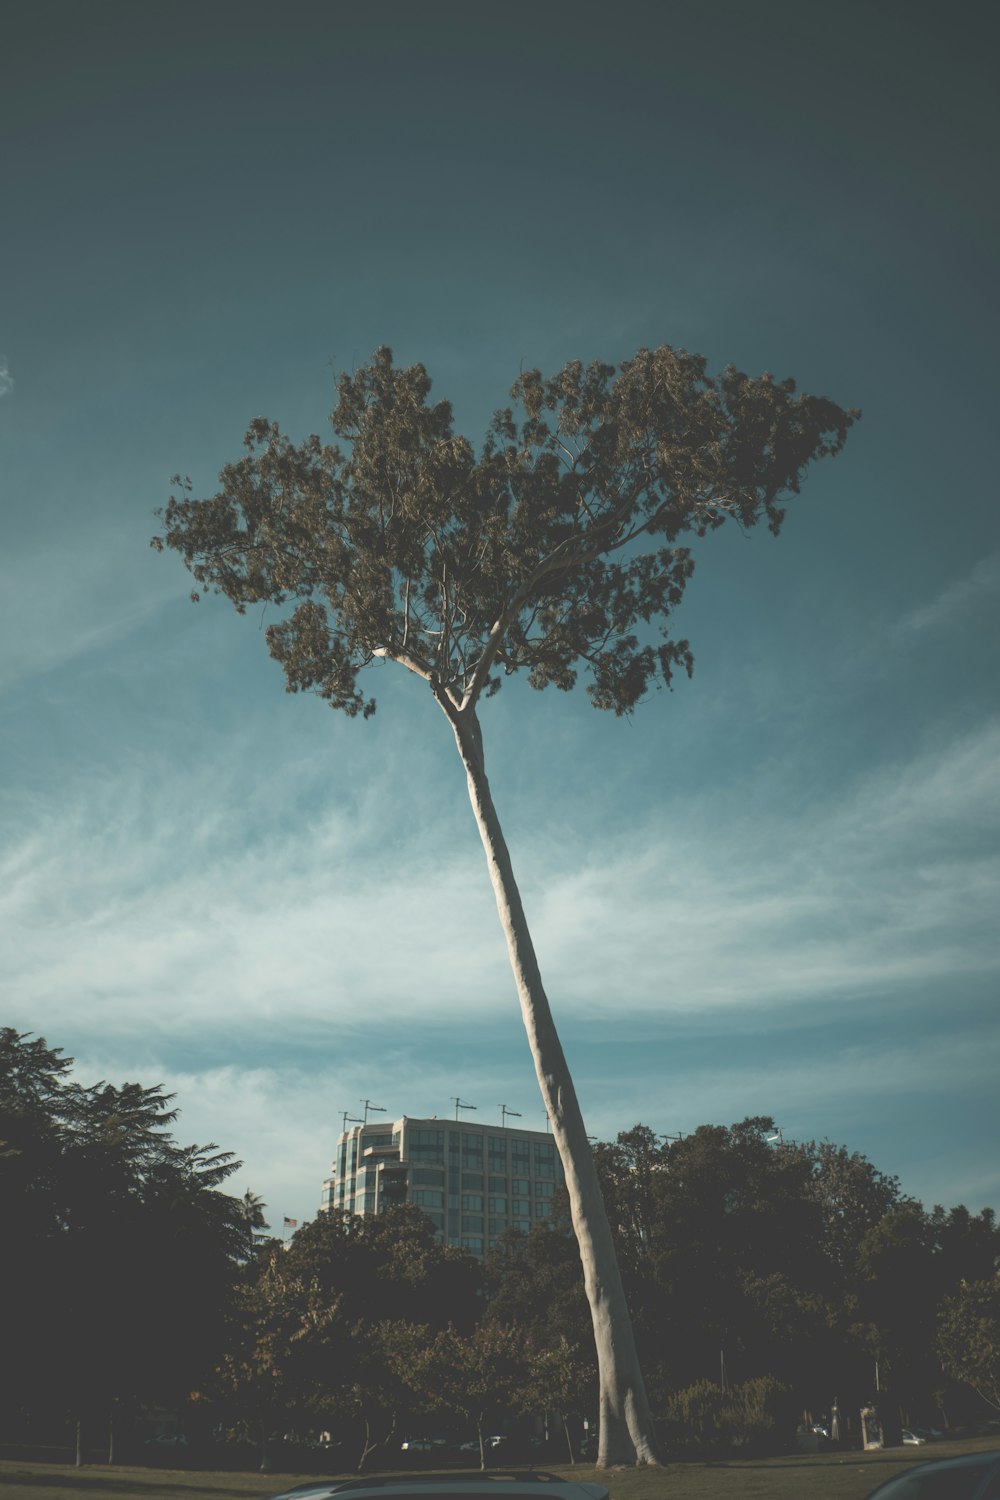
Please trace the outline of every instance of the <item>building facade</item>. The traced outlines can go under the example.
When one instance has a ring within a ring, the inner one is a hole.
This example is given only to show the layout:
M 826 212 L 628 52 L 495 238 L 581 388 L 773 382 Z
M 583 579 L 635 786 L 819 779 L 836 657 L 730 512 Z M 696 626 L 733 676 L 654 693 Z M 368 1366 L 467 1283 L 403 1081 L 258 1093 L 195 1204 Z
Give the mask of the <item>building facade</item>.
M 468 1123 L 403 1117 L 392 1123 L 359 1124 L 339 1136 L 332 1177 L 324 1184 L 321 1211 L 342 1210 L 363 1216 L 378 1213 L 392 1203 L 411 1202 L 424 1210 L 442 1240 L 481 1257 L 510 1226 L 525 1232 L 551 1215 L 553 1196 L 565 1178 L 553 1138 L 549 1134 L 498 1126 L 471 1127 Z

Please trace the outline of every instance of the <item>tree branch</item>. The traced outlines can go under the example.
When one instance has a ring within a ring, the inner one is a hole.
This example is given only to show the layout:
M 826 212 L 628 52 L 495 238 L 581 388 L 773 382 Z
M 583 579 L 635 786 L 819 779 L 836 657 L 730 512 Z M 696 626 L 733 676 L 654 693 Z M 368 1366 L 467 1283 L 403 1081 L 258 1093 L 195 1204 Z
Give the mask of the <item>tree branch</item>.
M 387 647 L 372 648 L 371 657 L 396 661 L 418 676 L 429 682 L 433 679 L 430 667 L 418 657 L 412 653 L 401 649 L 393 650 Z
M 533 591 L 544 578 L 567 567 L 584 565 L 606 551 L 614 550 L 644 529 L 640 527 L 623 539 L 597 541 L 585 546 L 575 555 L 571 555 L 573 546 L 588 541 L 593 531 L 612 532 L 626 518 L 635 501 L 630 497 L 605 519 L 584 532 L 576 532 L 559 543 L 552 553 L 538 564 L 529 577 L 515 592 L 509 604 L 491 628 L 483 652 L 476 665 L 471 683 L 462 700 L 461 711 L 473 707 L 488 676 L 503 637 Z

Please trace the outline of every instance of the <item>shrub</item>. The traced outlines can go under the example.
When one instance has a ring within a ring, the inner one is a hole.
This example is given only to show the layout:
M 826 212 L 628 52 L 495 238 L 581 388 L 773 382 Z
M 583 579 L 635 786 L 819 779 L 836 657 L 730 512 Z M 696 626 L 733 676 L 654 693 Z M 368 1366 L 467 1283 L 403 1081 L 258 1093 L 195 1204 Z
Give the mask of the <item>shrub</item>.
M 666 1445 L 669 1452 L 709 1457 L 735 1452 L 773 1453 L 785 1447 L 792 1423 L 788 1388 L 770 1375 L 751 1379 L 726 1391 L 713 1382 L 705 1380 L 673 1393 L 667 1402 Z

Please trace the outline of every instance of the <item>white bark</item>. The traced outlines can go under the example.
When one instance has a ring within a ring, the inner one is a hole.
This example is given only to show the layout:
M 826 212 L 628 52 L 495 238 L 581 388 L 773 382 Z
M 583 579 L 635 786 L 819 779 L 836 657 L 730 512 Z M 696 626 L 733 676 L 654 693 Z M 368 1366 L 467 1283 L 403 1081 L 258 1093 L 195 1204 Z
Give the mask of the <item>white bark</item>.
M 439 692 L 438 701 L 451 722 L 467 774 L 470 797 L 486 855 L 537 1077 L 565 1174 L 573 1224 L 582 1261 L 586 1291 L 591 1310 L 599 1368 L 600 1430 L 598 1465 L 658 1463 L 654 1431 L 607 1216 L 579 1104 L 547 1000 L 512 867 L 486 778 L 480 726 L 471 707 L 461 710 Z

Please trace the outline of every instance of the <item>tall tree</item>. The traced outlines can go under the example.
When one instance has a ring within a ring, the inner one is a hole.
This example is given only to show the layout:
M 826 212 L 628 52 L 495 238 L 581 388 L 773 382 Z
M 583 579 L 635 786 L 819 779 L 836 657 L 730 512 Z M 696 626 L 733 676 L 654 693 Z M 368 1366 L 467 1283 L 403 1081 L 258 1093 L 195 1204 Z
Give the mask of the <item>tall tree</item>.
M 509 674 L 525 671 L 532 687 L 570 689 L 584 672 L 593 706 L 622 715 L 694 662 L 687 640 L 672 638 L 668 623 L 694 567 L 686 537 L 702 537 L 731 520 L 746 529 L 763 520 L 775 534 L 811 460 L 839 452 L 855 414 L 766 375 L 752 379 L 732 367 L 710 379 L 703 358 L 664 346 L 613 365 L 570 363 L 553 379 L 529 370 L 511 388 L 521 419 L 509 407 L 496 412 L 481 452 L 454 432 L 449 403 L 429 404 L 430 381 L 422 365 L 399 370 L 384 347 L 357 373 L 340 376 L 332 427 L 346 447 L 323 445 L 315 435 L 296 446 L 265 418 L 250 424 L 244 458 L 222 469 L 220 491 L 205 500 L 191 499 L 188 481 L 161 513 L 163 529 L 152 545 L 178 550 L 199 586 L 225 594 L 240 612 L 260 601 L 293 608 L 266 632 L 269 650 L 285 671 L 289 691 L 312 690 L 348 715 L 370 716 L 376 703 L 358 684 L 359 672 L 373 660 L 394 661 L 424 681 L 454 736 L 485 853 L 541 1091 L 561 1157 L 592 1315 L 600 1368 L 601 1462 L 656 1462 L 655 1438 L 609 1228 L 580 1108 L 552 1016 L 486 773 L 479 707 Z

